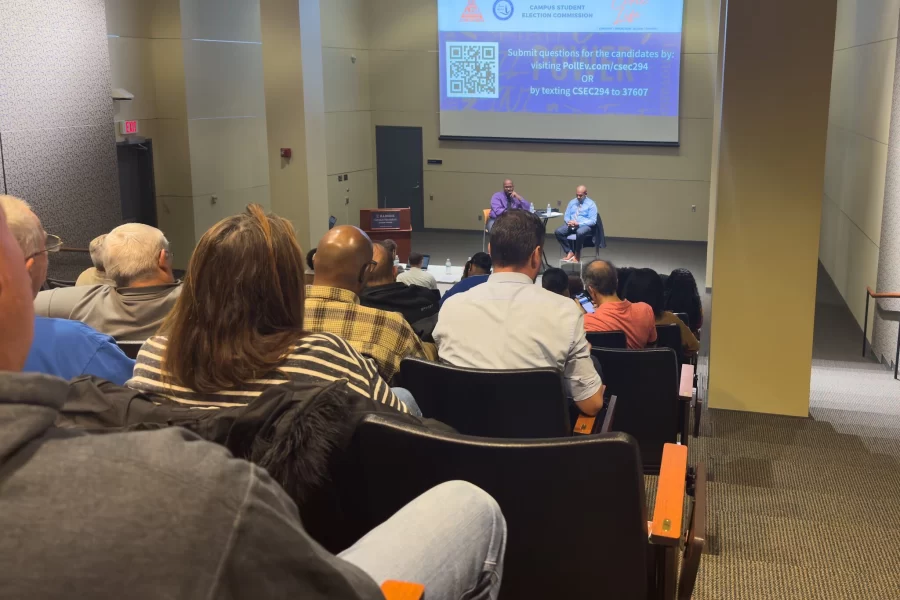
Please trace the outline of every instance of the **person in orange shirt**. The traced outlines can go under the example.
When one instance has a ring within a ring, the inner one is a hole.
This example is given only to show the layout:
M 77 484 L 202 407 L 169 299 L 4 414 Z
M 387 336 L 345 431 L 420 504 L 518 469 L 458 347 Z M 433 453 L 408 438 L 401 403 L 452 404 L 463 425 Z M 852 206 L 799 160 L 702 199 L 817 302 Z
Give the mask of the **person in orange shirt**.
M 585 267 L 582 277 L 588 294 L 596 308 L 595 312 L 584 316 L 585 330 L 598 332 L 620 330 L 626 334 L 628 349 L 640 349 L 656 342 L 657 337 L 655 320 L 653 309 L 645 303 L 634 303 L 620 299 L 617 293 L 617 274 L 615 266 L 610 261 L 596 260 Z

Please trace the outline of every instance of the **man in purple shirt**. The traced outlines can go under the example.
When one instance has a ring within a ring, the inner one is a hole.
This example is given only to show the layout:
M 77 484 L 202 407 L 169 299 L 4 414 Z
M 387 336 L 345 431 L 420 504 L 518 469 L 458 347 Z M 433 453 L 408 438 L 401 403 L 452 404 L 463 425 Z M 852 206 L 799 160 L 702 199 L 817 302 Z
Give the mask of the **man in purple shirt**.
M 532 207 L 531 203 L 524 199 L 515 191 L 514 182 L 510 179 L 505 179 L 503 186 L 503 191 L 495 193 L 491 199 L 491 210 L 486 228 L 489 233 L 495 219 L 508 209 L 519 209 L 531 211 Z

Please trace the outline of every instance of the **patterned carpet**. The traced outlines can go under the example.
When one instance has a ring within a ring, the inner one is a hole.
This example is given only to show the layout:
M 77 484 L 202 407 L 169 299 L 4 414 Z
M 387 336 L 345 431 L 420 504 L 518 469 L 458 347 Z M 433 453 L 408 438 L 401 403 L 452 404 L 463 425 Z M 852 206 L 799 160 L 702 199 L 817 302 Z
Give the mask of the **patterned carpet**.
M 884 367 L 860 356 L 861 333 L 824 271 L 820 271 L 809 419 L 709 410 L 703 415 L 702 436 L 691 442 L 690 461 L 705 461 L 709 471 L 708 539 L 694 598 L 701 600 L 760 599 L 892 599 L 900 599 L 900 385 Z

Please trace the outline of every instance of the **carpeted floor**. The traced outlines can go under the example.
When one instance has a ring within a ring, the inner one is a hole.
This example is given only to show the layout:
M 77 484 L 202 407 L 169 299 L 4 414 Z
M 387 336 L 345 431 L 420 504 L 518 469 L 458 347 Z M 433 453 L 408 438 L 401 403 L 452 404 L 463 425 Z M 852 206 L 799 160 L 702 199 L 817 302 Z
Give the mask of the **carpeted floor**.
M 826 274 L 820 268 L 809 419 L 712 410 L 704 413 L 701 437 L 691 442 L 691 462 L 705 461 L 709 471 L 708 540 L 694 597 L 700 600 L 761 599 L 838 599 L 900 599 L 900 385 L 885 368 L 861 356 L 861 332 Z

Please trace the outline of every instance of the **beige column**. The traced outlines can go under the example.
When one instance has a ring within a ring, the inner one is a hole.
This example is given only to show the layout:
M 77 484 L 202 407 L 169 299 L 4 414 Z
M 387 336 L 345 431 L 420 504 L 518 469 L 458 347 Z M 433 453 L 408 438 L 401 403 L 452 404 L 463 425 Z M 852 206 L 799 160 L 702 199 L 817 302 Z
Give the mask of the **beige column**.
M 715 276 L 708 398 L 710 407 L 801 416 L 808 414 L 817 264 L 836 12 L 836 0 L 728 0 L 714 257 Z

